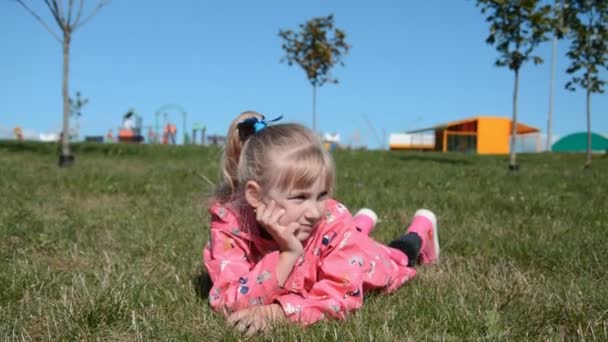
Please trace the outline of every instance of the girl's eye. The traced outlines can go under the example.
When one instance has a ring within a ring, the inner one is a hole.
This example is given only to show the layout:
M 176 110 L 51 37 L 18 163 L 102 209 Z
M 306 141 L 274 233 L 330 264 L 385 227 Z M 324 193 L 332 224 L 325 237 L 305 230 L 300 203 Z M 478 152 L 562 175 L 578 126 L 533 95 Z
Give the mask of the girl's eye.
M 327 198 L 328 194 L 328 192 L 326 191 L 324 192 L 323 192 L 319 195 L 318 199 L 321 200 Z
M 302 194 L 300 194 L 292 196 L 288 199 L 293 200 L 300 200 L 298 201 L 306 200 L 307 197 L 306 196 Z

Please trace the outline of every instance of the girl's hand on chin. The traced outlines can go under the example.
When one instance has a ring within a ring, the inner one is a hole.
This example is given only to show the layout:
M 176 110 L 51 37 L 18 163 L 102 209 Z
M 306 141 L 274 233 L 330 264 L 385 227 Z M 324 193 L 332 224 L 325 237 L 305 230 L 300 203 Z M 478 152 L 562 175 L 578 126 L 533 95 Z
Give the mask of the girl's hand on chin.
M 303 244 L 295 237 L 295 231 L 299 228 L 299 224 L 292 222 L 285 226 L 279 224 L 280 219 L 285 215 L 285 210 L 276 205 L 276 201 L 272 200 L 267 205 L 261 204 L 256 208 L 256 219 L 259 224 L 263 226 L 276 242 L 282 252 L 291 252 L 301 256 L 303 249 Z

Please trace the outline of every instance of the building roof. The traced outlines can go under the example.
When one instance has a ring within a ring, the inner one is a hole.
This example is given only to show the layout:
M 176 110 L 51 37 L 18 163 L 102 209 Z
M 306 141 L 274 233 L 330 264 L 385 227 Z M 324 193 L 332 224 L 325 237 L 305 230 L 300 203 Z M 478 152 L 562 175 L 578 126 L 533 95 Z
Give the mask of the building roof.
M 444 129 L 463 124 L 477 121 L 482 118 L 507 120 L 511 121 L 511 119 L 505 117 L 491 116 L 478 116 L 441 124 L 435 126 L 409 131 L 405 133 L 419 133 L 427 131 L 431 131 Z M 541 131 L 534 127 L 518 122 L 517 125 L 517 134 L 521 134 L 534 133 Z

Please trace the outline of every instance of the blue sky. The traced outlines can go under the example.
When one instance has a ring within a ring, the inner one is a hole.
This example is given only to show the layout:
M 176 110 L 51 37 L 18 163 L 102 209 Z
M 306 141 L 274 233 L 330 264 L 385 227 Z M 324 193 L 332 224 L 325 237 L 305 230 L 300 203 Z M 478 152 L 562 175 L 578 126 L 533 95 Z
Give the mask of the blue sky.
M 70 92 L 80 91 L 90 100 L 80 121 L 81 135 L 102 135 L 120 125 L 122 115 L 132 107 L 144 118 L 144 126 L 154 125 L 155 113 L 163 104 L 177 103 L 187 110 L 189 127 L 196 122 L 205 124 L 209 134 L 224 134 L 230 120 L 243 110 L 252 109 L 272 117 L 283 113 L 286 120 L 311 125 L 312 89 L 300 67 L 278 62 L 283 55 L 278 29 L 295 29 L 311 17 L 335 14 L 335 25 L 345 30 L 352 47 L 343 67 L 335 67 L 331 73 L 341 81 L 338 85 L 325 85 L 317 91 L 318 128 L 324 132 L 339 132 L 345 144 L 358 134 L 360 143 L 375 148 L 387 143 L 388 134 L 410 130 L 477 115 L 512 116 L 513 72 L 492 66 L 497 55 L 494 47 L 485 44 L 488 26 L 474 2 L 465 0 L 389 1 L 205 1 L 186 0 L 174 1 L 114 0 L 73 36 L 71 55 Z M 0 128 L 22 127 L 37 132 L 58 131 L 61 124 L 61 45 L 30 15 L 14 1 L 0 1 L 0 38 L 3 48 L 0 57 Z M 549 94 L 551 43 L 545 43 L 536 51 L 546 60 L 541 66 L 525 65 L 520 71 L 519 120 L 546 131 Z M 565 73 L 568 63 L 565 53 L 568 42 L 562 40 L 559 44 L 554 112 L 554 134 L 562 135 L 586 129 L 584 91 L 570 92 L 562 87 L 569 78 Z M 608 96 L 600 94 L 592 96 L 592 127 L 595 132 L 608 133 Z M 55 29 L 55 25 L 42 1 L 29 0 L 30 5 Z M 181 128 L 181 117 L 171 112 L 170 117 Z M 366 116 L 378 134 L 370 131 Z

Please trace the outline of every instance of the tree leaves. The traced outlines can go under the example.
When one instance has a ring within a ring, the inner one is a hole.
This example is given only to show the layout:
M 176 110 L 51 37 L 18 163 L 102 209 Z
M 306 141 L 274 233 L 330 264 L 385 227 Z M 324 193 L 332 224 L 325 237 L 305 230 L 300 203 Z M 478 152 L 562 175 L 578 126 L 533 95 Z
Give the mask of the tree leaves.
M 542 58 L 532 55 L 534 48 L 548 39 L 548 33 L 554 28 L 554 21 L 549 15 L 552 7 L 547 5 L 541 6 L 539 0 L 477 0 L 476 6 L 481 7 L 482 14 L 489 13 L 485 20 L 490 23 L 490 33 L 485 42 L 491 45 L 495 45 L 499 56 L 494 65 L 501 66 L 507 66 L 512 70 L 517 71 L 524 62 L 531 61 L 536 64 L 542 63 Z
M 567 36 L 572 40 L 567 54 L 571 62 L 566 72 L 572 75 L 572 79 L 565 84 L 565 88 L 572 91 L 579 87 L 593 93 L 603 93 L 605 82 L 599 78 L 599 72 L 601 68 L 608 69 L 608 2 L 604 0 L 567 0 L 564 16 L 567 32 Z M 578 74 L 582 71 L 583 75 Z
M 308 79 L 314 87 L 321 86 L 326 83 L 338 83 L 337 78 L 332 78 L 329 72 L 334 65 L 344 65 L 342 59 L 348 52 L 351 46 L 345 42 L 346 34 L 344 31 L 334 27 L 333 14 L 326 17 L 320 17 L 312 18 L 304 24 L 299 25 L 301 31 L 295 32 L 292 30 L 280 30 L 279 35 L 283 40 L 282 48 L 285 52 L 285 56 L 280 60 L 290 65 L 297 64 L 304 69 Z M 333 33 L 333 37 L 329 36 Z

